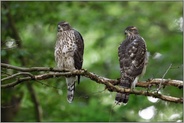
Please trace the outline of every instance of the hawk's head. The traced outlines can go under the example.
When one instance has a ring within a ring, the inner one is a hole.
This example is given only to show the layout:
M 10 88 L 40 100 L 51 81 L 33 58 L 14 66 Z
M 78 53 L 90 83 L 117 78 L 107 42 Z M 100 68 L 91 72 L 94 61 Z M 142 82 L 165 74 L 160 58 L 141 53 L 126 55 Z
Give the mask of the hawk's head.
M 58 24 L 58 32 L 66 31 L 67 30 L 71 29 L 71 27 L 68 22 L 64 21 L 60 22 Z
M 125 31 L 125 35 L 128 36 L 136 34 L 140 34 L 138 33 L 138 29 L 134 26 L 130 26 L 126 28 Z

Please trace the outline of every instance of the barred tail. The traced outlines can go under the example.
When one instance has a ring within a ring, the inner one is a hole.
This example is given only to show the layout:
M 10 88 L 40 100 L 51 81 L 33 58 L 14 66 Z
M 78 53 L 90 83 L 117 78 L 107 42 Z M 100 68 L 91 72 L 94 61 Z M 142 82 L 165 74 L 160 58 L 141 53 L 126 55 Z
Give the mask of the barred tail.
M 118 104 L 125 103 L 126 104 L 127 103 L 129 98 L 129 94 L 125 93 L 117 93 L 115 99 L 115 103 Z M 131 88 L 131 86 L 132 80 L 131 80 L 128 78 L 122 78 L 120 81 L 120 87 L 125 88 Z
M 67 100 L 69 103 L 73 103 L 72 102 L 74 98 L 75 85 L 76 77 L 68 77 L 67 79 L 66 77 L 67 91 Z

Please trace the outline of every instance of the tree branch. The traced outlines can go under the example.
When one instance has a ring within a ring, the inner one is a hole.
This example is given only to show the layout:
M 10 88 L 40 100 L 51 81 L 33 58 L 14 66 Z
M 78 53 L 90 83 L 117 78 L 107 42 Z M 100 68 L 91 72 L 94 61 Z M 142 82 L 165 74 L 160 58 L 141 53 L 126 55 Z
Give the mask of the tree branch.
M 82 75 L 95 81 L 99 81 L 100 78 L 106 79 L 103 81 L 108 81 L 112 83 L 113 85 L 117 85 L 119 82 L 118 80 L 114 80 L 103 77 L 101 77 L 85 70 L 78 70 L 71 72 L 64 72 L 67 70 L 54 69 L 56 68 L 48 67 L 35 67 L 27 68 L 19 67 L 3 63 L 1 63 L 1 67 L 4 68 L 11 69 L 23 72 L 39 72 L 43 71 L 48 72 L 63 72 L 61 73 L 51 73 L 43 74 L 32 77 L 32 79 L 33 81 L 33 78 L 37 78 L 37 80 L 41 80 L 50 78 L 62 76 L 65 76 L 70 75 L 68 76 L 75 75 Z M 161 84 L 164 86 L 174 86 L 179 88 L 183 88 L 183 81 L 179 80 L 175 80 L 163 79 L 158 78 L 154 79 L 142 82 L 138 82 L 136 86 L 141 87 L 147 87 L 160 84 L 161 80 L 162 82 Z M 31 78 L 25 78 L 22 80 L 20 78 L 20 81 L 26 81 L 31 80 Z
M 183 103 L 183 99 L 181 98 L 174 97 L 170 96 L 168 96 L 154 92 L 143 91 L 139 91 L 127 89 L 119 88 L 121 87 L 116 86 L 119 82 L 119 80 L 111 79 L 106 78 L 95 74 L 86 70 L 77 70 L 70 72 L 63 72 L 63 70 L 56 69 L 52 68 L 44 67 L 36 67 L 28 68 L 18 67 L 2 63 L 1 62 L 1 67 L 3 68 L 17 70 L 17 71 L 30 72 L 40 71 L 50 72 L 48 73 L 47 73 L 36 75 L 31 74 L 31 76 L 19 78 L 15 81 L 11 83 L 1 85 L 1 88 L 6 88 L 13 87 L 23 82 L 29 81 L 32 80 L 43 80 L 51 78 L 59 77 L 64 76 L 69 76 L 80 75 L 90 79 L 100 84 L 104 84 L 109 91 L 122 92 L 124 92 L 137 95 L 150 96 L 163 100 L 171 102 L 179 103 Z M 137 87 L 148 88 L 152 86 L 159 86 L 160 82 L 163 86 L 172 86 L 180 88 L 180 89 L 183 88 L 183 81 L 178 80 L 160 79 L 159 78 L 155 79 L 149 80 L 145 82 L 138 82 L 136 85 Z M 11 75 L 10 79 L 17 77 L 15 73 L 13 77 L 13 75 Z M 8 80 L 3 78 L 5 82 L 5 80 Z

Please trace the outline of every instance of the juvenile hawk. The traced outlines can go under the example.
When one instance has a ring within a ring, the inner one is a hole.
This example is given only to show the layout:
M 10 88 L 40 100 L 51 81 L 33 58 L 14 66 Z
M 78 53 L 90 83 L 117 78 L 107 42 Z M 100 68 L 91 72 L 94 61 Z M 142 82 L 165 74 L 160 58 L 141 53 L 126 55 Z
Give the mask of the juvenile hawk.
M 138 81 L 139 77 L 144 74 L 148 60 L 146 45 L 145 41 L 144 40 L 139 34 L 137 28 L 133 26 L 130 26 L 125 29 L 125 31 L 126 39 L 122 42 L 118 49 L 118 53 L 119 59 L 121 76 L 120 81 L 120 87 L 133 89 Z M 118 93 L 116 94 L 115 103 L 118 104 L 122 103 L 127 103 L 129 98 L 129 94 L 125 93 Z
M 54 56 L 55 54 L 55 60 L 59 69 L 71 71 L 82 68 L 83 61 L 84 43 L 83 39 L 80 33 L 74 29 L 68 24 L 70 23 L 63 21 L 65 22 L 62 22 L 58 23 L 58 28 L 57 39 L 55 47 L 55 51 Z M 75 76 L 73 77 L 66 77 L 67 91 L 68 89 L 67 95 L 67 99 L 70 104 L 73 101 L 75 88 L 75 82 L 77 81 L 77 77 L 78 77 L 78 85 L 80 81 L 80 76 Z

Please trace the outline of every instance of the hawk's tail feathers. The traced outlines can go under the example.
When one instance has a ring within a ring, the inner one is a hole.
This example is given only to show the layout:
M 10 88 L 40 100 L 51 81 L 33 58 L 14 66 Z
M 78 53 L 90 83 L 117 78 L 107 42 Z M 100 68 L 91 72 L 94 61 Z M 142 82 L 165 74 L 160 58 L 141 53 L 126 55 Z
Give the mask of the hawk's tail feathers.
M 121 93 L 117 93 L 115 99 L 115 103 L 118 104 L 124 103 L 125 105 L 127 103 L 129 98 L 129 94 L 127 93 L 123 93 L 125 92 Z M 130 88 L 131 86 L 131 80 L 127 78 L 125 79 L 126 78 L 122 79 L 121 79 L 120 83 L 120 87 L 125 88 Z
M 123 103 L 126 104 L 127 103 L 129 98 L 129 94 L 125 93 L 117 93 L 116 96 L 115 100 L 115 104 L 119 104 Z
M 74 98 L 75 85 L 76 77 L 68 77 L 67 79 L 66 77 L 67 89 L 67 100 L 69 103 L 73 103 L 72 102 Z

